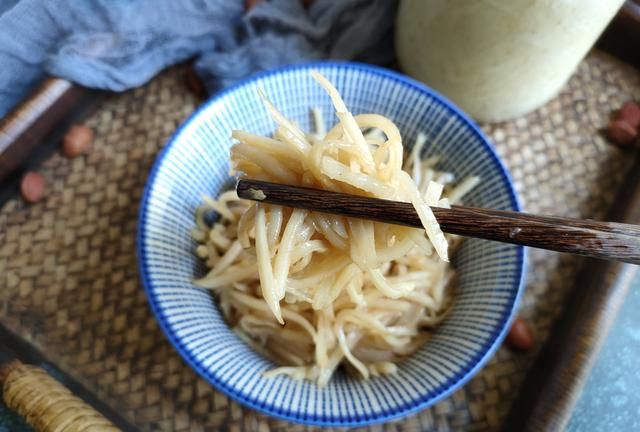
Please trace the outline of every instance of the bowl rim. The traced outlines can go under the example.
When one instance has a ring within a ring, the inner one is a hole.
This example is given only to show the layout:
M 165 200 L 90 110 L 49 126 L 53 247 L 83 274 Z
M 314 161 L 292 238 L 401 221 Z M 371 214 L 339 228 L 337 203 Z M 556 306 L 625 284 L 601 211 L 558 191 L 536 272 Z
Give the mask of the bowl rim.
M 189 367 L 226 396 L 254 410 L 276 418 L 300 424 L 330 427 L 354 427 L 378 424 L 406 417 L 436 404 L 461 388 L 485 366 L 501 345 L 510 327 L 524 291 L 524 284 L 527 267 L 527 249 L 521 246 L 516 246 L 516 263 L 519 273 L 516 289 L 509 311 L 495 328 L 487 342 L 478 352 L 483 353 L 471 368 L 461 374 L 454 383 L 440 393 L 432 397 L 420 397 L 417 402 L 406 404 L 378 415 L 343 421 L 336 417 L 329 417 L 322 415 L 297 415 L 285 409 L 266 405 L 262 402 L 246 398 L 208 372 L 183 344 L 167 322 L 153 290 L 147 266 L 147 253 L 145 243 L 145 229 L 150 195 L 157 176 L 165 158 L 183 132 L 212 105 L 216 104 L 224 97 L 249 84 L 262 79 L 294 70 L 311 70 L 315 68 L 337 68 L 352 71 L 361 71 L 374 74 L 393 81 L 397 84 L 410 87 L 428 95 L 447 108 L 469 126 L 474 135 L 480 142 L 498 168 L 502 179 L 506 182 L 510 203 L 517 211 L 522 211 L 522 205 L 510 173 L 493 146 L 477 124 L 464 112 L 444 96 L 422 83 L 401 73 L 377 66 L 353 61 L 322 60 L 294 64 L 276 68 L 254 74 L 212 95 L 184 120 L 168 140 L 157 156 L 149 173 L 140 203 L 136 241 L 138 267 L 144 291 L 155 319 L 171 344 Z

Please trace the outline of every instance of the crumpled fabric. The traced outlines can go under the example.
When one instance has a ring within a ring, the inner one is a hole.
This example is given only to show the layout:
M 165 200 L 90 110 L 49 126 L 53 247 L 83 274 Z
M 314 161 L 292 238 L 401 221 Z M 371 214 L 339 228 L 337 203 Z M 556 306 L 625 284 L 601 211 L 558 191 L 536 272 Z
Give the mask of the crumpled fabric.
M 283 65 L 323 58 L 356 60 L 383 65 L 390 65 L 394 59 L 392 31 L 397 4 L 396 0 L 316 0 L 306 9 L 300 0 L 264 0 L 245 13 L 243 0 L 0 0 L 0 118 L 4 115 L 47 75 L 58 76 L 88 87 L 119 92 L 144 84 L 160 71 L 168 66 L 193 58 L 195 69 L 210 93 L 253 73 Z

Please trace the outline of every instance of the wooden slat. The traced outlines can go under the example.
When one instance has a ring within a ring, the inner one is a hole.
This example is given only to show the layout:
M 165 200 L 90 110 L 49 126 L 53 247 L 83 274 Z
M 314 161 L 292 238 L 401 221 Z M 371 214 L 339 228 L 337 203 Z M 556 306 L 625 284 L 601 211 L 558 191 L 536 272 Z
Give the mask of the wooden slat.
M 620 11 L 598 41 L 597 46 L 601 49 L 605 50 L 631 64 L 640 67 L 640 0 L 627 0 Z

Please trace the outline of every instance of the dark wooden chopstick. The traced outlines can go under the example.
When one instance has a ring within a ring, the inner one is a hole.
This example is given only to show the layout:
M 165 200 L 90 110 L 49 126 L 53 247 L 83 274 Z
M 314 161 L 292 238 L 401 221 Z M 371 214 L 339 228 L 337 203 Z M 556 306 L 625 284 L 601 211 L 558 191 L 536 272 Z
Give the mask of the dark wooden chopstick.
M 448 233 L 515 244 L 604 259 L 640 264 L 640 227 L 633 225 L 556 217 L 460 206 L 454 206 L 450 209 L 433 207 L 433 211 L 443 231 Z M 413 227 L 423 227 L 411 203 L 392 201 L 321 190 L 246 179 L 238 181 L 237 192 L 240 198 L 333 214 Z

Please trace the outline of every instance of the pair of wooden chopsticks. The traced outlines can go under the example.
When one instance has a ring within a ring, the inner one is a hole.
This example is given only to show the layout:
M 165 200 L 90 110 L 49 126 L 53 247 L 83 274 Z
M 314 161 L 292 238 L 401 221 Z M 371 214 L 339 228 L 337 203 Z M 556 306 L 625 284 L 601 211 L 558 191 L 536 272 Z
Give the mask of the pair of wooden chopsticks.
M 449 209 L 436 207 L 432 209 L 443 231 L 448 233 L 521 245 L 561 252 L 635 264 L 640 264 L 640 226 L 618 223 L 534 215 L 523 213 L 459 206 L 453 206 Z M 412 204 L 308 188 L 285 185 L 255 180 L 239 180 L 236 191 L 240 198 L 333 214 L 413 227 L 423 227 Z

